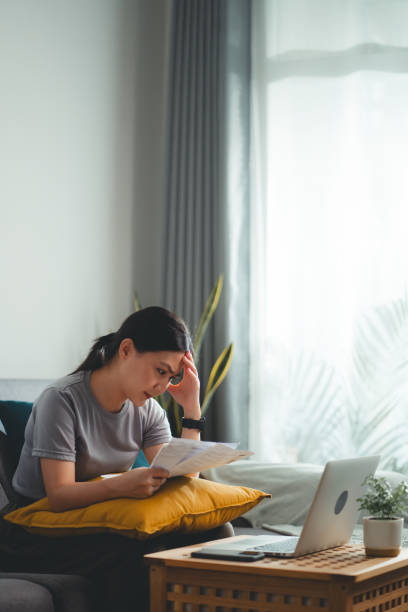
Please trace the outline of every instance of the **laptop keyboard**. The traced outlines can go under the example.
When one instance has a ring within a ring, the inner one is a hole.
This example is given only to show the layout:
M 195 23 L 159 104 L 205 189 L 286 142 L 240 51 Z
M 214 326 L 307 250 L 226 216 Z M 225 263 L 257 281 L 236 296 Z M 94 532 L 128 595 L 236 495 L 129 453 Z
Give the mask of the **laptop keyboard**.
M 298 537 L 288 537 L 284 539 L 286 540 L 279 541 L 272 543 L 265 544 L 253 547 L 254 549 L 265 553 L 270 552 L 287 553 L 294 552 L 299 539 Z

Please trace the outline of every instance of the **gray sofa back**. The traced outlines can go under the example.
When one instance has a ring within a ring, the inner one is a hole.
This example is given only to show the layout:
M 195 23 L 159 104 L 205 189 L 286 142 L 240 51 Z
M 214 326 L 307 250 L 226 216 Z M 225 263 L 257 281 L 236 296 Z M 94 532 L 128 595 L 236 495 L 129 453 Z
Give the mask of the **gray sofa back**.
M 27 401 L 34 401 L 44 389 L 44 388 L 53 381 L 46 379 L 0 379 L 0 400 Z

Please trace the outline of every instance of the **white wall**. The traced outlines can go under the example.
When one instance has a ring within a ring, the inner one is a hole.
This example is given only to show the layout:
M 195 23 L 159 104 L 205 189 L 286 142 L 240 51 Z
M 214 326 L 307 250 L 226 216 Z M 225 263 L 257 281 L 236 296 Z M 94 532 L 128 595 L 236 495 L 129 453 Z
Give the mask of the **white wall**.
M 0 0 L 0 160 L 0 220 L 0 377 L 54 378 L 72 370 L 84 356 L 95 337 L 116 328 L 132 310 L 132 295 L 136 288 L 145 304 L 158 301 L 160 285 L 161 200 L 163 185 L 164 84 L 168 3 L 163 0 Z

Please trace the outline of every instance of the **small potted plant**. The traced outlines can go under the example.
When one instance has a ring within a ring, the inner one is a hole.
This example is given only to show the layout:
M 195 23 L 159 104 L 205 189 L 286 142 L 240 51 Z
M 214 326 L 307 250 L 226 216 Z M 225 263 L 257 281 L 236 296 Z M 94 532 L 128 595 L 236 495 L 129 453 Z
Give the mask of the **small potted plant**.
M 401 515 L 408 504 L 408 483 L 403 481 L 393 490 L 389 482 L 383 477 L 368 476 L 363 483 L 367 488 L 365 495 L 356 499 L 360 503 L 359 510 L 366 510 L 370 515 L 363 518 L 363 525 L 364 543 L 367 555 L 376 556 L 396 556 L 400 553 L 402 535 L 403 519 Z

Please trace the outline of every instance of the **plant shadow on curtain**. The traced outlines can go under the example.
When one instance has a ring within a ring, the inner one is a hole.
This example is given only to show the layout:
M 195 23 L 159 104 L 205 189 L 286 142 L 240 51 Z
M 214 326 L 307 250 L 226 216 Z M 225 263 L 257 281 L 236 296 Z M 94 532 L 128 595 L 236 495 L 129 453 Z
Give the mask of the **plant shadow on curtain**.
M 194 333 L 207 298 L 219 275 L 224 275 L 224 287 L 221 301 L 206 337 L 198 367 L 203 388 L 208 378 L 210 368 L 221 351 L 228 343 L 233 342 L 235 347 L 232 364 L 226 379 L 215 394 L 207 414 L 206 439 L 241 442 L 241 447 L 247 446 L 248 416 L 248 199 L 249 131 L 250 4 L 248 0 L 177 0 L 172 3 L 172 14 L 168 97 L 167 169 L 165 203 L 166 216 L 163 263 L 163 304 L 181 315 Z
M 382 453 L 382 467 L 408 472 L 407 434 L 408 376 L 408 324 L 407 277 L 408 243 L 406 239 L 408 182 L 404 159 L 408 134 L 408 30 L 408 5 L 397 1 L 323 0 L 297 2 L 256 0 L 252 5 L 252 94 L 251 155 L 252 163 L 250 296 L 251 328 L 250 369 L 250 447 L 256 445 L 259 460 L 324 462 L 329 458 Z

